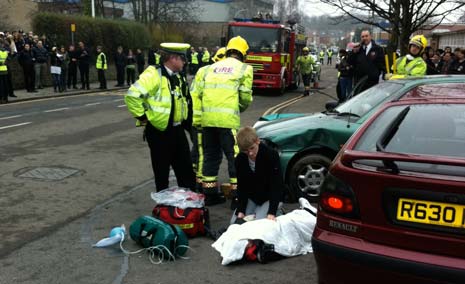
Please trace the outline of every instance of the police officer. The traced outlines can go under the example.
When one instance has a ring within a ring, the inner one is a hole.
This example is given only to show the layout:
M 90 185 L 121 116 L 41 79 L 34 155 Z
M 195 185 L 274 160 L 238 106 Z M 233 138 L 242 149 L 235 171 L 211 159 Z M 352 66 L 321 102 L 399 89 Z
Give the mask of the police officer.
M 4 44 L 3 39 L 0 39 L 0 104 L 4 104 L 8 103 L 9 86 L 8 81 L 8 68 L 6 64 L 7 58 L 8 60 L 9 52 L 4 48 Z
M 332 65 L 332 61 L 333 51 L 330 49 L 328 49 L 327 52 L 327 65 Z
M 193 143 L 191 154 L 193 165 L 196 175 L 196 187 L 201 190 L 202 186 L 202 172 L 204 155 L 203 154 L 203 146 L 202 139 L 203 139 L 201 122 L 202 116 L 202 104 L 197 93 L 199 89 L 197 86 L 202 86 L 202 81 L 205 75 L 205 72 L 209 66 L 209 64 L 199 69 L 197 74 L 192 83 L 191 88 L 191 93 L 193 101 L 193 120 L 191 134 L 191 139 Z M 225 59 L 226 53 L 226 48 L 222 46 L 216 53 L 212 59 L 214 63 Z
M 201 62 L 202 60 L 202 66 L 205 66 L 209 64 L 210 60 L 210 54 L 206 46 L 205 48 L 204 46 L 203 51 Z
M 309 48 L 305 46 L 302 50 L 303 55 L 299 56 L 298 57 L 296 61 L 297 71 L 301 73 L 302 79 L 304 86 L 305 90 L 304 91 L 304 96 L 308 96 L 310 92 L 310 82 L 313 69 L 313 66 L 315 63 L 312 56 L 310 55 L 309 54 Z
M 230 40 L 226 48 L 226 59 L 215 63 L 205 68 L 201 81 L 196 83 L 196 89 L 193 100 L 195 109 L 199 108 L 198 104 L 200 101 L 202 110 L 201 119 L 201 124 L 203 136 L 203 145 L 204 155 L 202 187 L 206 197 L 206 204 L 211 205 L 224 202 L 225 200 L 218 187 L 218 171 L 222 160 L 223 152 L 227 158 L 231 187 L 233 189 L 237 188 L 237 181 L 233 158 L 238 154 L 235 138 L 236 131 L 240 126 L 240 113 L 246 109 L 252 101 L 252 92 L 253 70 L 251 66 L 243 63 L 248 49 L 248 44 L 242 37 L 238 36 Z
M 96 67 L 98 74 L 98 79 L 100 84 L 99 89 L 107 89 L 107 87 L 105 75 L 105 71 L 107 68 L 107 64 L 106 55 L 103 53 L 102 46 L 97 46 L 97 54 Z
M 422 35 L 413 36 L 409 42 L 409 53 L 405 56 L 398 58 L 396 62 L 397 75 L 387 74 L 385 75 L 385 79 L 392 79 L 401 78 L 407 76 L 421 76 L 426 75 L 427 67 L 425 62 L 422 57 L 422 53 L 424 52 L 427 45 L 427 39 Z
M 319 55 L 319 60 L 321 65 L 325 64 L 324 63 L 324 57 L 325 53 L 324 50 L 320 50 Z
M 182 187 L 194 189 L 195 185 L 195 176 L 193 171 L 188 142 L 184 129 L 191 126 L 192 106 L 188 88 L 184 77 L 179 74 L 185 63 L 185 52 L 191 45 L 183 43 L 161 43 L 160 67 L 149 66 L 140 76 L 138 80 L 130 87 L 125 97 L 125 101 L 131 114 L 138 120 L 136 125 L 145 125 L 145 136 L 149 145 L 157 192 L 169 187 L 169 176 L 170 166 L 172 167 L 176 176 L 178 185 Z
M 191 47 L 191 57 L 190 55 L 191 60 L 189 66 L 189 71 L 191 75 L 195 75 L 197 72 L 199 68 L 198 52 L 196 51 L 194 47 Z

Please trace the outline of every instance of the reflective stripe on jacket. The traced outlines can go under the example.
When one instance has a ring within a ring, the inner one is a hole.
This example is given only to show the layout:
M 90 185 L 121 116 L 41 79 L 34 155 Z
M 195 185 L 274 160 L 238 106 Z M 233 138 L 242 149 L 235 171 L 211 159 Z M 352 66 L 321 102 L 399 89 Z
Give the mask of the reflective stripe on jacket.
M 172 94 L 173 96 L 174 106 L 173 123 L 178 124 L 188 118 L 188 107 L 186 98 L 182 95 L 181 87 L 177 86 L 175 90 L 171 91 L 169 80 L 161 74 L 161 69 L 157 69 L 150 65 L 140 76 L 138 80 L 130 87 L 125 97 L 125 101 L 128 109 L 134 117 L 140 117 L 145 114 L 149 122 L 156 128 L 161 131 L 165 130 L 168 126 L 172 105 Z
M 399 75 L 414 76 L 421 76 L 426 75 L 427 67 L 427 66 L 423 59 L 419 56 L 420 57 L 415 57 L 414 59 L 407 63 L 407 57 L 403 56 L 396 61 L 397 67 L 397 74 Z
M 193 87 L 191 93 L 193 101 L 193 109 L 198 111 L 201 107 L 201 127 L 215 127 L 237 129 L 240 127 L 240 118 L 239 114 L 247 108 L 253 100 L 252 95 L 253 70 L 251 66 L 244 63 L 234 58 L 230 57 L 199 70 Z
M 301 55 L 303 56 L 299 56 L 296 61 L 296 65 L 299 66 L 299 69 L 302 74 L 308 74 L 312 73 L 313 69 L 313 66 L 315 63 L 311 55 Z
M 8 69 L 6 64 L 5 63 L 7 59 L 8 55 L 8 52 L 6 51 L 0 51 L 0 72 L 5 73 L 3 72 L 7 72 Z
M 107 68 L 107 63 L 106 56 L 102 51 L 97 57 L 96 65 L 96 69 L 101 69 L 106 70 Z

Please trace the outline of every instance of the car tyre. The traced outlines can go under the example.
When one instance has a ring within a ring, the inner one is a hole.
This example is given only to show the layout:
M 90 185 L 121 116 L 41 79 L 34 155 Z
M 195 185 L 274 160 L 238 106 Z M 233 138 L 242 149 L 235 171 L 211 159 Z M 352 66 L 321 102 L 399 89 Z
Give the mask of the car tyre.
M 311 155 L 306 155 L 298 159 L 293 165 L 290 171 L 289 178 L 289 187 L 288 202 L 297 202 L 299 197 L 305 197 L 311 202 L 316 202 L 319 198 L 321 186 L 328 172 L 329 167 L 331 163 L 331 159 L 325 156 L 317 154 L 309 154 Z

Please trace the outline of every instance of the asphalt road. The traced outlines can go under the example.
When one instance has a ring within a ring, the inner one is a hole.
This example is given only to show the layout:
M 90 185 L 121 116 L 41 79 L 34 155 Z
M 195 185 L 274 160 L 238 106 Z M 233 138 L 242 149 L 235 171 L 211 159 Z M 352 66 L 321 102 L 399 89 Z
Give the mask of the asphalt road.
M 220 266 L 220 255 L 210 247 L 212 241 L 206 238 L 195 238 L 190 241 L 190 259 L 156 265 L 150 263 L 146 254 L 126 257 L 117 248 L 95 249 L 91 245 L 108 234 L 113 226 L 124 224 L 128 227 L 139 215 L 150 215 L 154 202 L 149 198 L 154 186 L 148 147 L 142 140 L 142 129 L 134 127 L 134 122 L 125 108 L 121 91 L 25 102 L 0 106 L 0 283 L 210 283 L 316 283 L 314 260 L 311 254 L 287 259 L 265 265 L 255 264 Z M 321 111 L 334 94 L 336 70 L 324 66 L 320 90 L 309 97 L 301 98 L 302 89 L 279 96 L 258 95 L 249 109 L 241 115 L 242 125 L 252 125 L 263 113 L 271 108 L 277 112 L 310 112 Z M 213 228 L 227 225 L 231 212 L 226 204 L 210 207 Z M 220 172 L 220 180 L 227 181 L 227 172 L 224 162 Z M 125 243 L 126 249 L 134 250 L 139 248 L 129 239 Z M 286 204 L 286 208 L 293 209 L 296 204 Z M 292 104 L 282 103 L 293 99 Z

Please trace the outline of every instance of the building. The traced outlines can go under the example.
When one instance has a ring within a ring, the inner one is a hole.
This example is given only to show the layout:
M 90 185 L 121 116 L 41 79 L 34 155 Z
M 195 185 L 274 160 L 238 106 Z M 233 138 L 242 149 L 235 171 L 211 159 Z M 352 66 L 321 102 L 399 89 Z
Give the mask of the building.
M 459 48 L 465 48 L 465 23 L 458 23 L 456 24 L 442 24 L 435 27 L 434 28 L 426 26 L 425 28 L 416 32 L 415 34 L 423 34 L 427 39 L 430 46 L 434 49 L 443 49 L 447 46 L 450 46 L 453 50 L 458 47 Z

